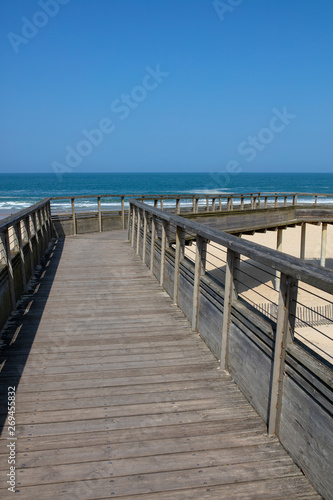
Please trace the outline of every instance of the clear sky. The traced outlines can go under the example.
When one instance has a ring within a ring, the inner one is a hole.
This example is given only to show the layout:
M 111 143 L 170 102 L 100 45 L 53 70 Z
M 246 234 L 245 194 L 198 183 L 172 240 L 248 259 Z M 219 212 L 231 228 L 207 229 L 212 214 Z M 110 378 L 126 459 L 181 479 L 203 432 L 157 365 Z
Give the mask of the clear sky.
M 235 168 L 236 162 L 241 162 L 245 171 L 312 171 L 333 172 L 332 148 L 333 82 L 333 0 L 221 0 L 215 2 L 208 0 L 4 0 L 1 6 L 0 32 L 1 36 L 0 52 L 2 75 L 0 86 L 1 112 L 1 153 L 0 172 L 51 172 L 56 169 L 75 172 L 178 171 L 218 171 Z

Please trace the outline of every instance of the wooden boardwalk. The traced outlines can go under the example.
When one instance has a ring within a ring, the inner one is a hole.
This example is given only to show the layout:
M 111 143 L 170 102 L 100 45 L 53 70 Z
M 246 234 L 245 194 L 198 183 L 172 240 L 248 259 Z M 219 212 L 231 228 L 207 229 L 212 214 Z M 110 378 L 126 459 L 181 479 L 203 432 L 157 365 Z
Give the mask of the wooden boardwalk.
M 113 498 L 132 499 L 264 499 L 320 498 L 275 438 L 268 438 L 265 425 L 229 377 L 218 370 L 218 363 L 198 335 L 192 332 L 186 319 L 131 249 L 123 231 L 75 236 L 58 242 L 21 321 L 10 346 L 2 348 L 1 403 L 6 402 L 7 386 L 16 385 L 16 486 L 18 497 L 26 500 L 109 499 Z M 1 482 L 0 499 L 12 498 L 6 484 L 8 469 L 8 432 L 6 423 L 2 431 L 0 465 Z M 2 406 L 2 424 L 7 407 Z

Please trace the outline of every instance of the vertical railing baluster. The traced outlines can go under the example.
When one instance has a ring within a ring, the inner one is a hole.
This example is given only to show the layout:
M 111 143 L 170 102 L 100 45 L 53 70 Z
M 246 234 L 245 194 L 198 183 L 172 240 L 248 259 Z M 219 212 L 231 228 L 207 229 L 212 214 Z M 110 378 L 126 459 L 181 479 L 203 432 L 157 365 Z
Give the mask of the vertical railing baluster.
M 223 313 L 222 330 L 221 347 L 220 366 L 222 370 L 228 370 L 228 355 L 229 333 L 231 318 L 231 312 L 232 302 L 237 299 L 237 289 L 235 280 L 236 264 L 239 260 L 239 255 L 228 247 L 227 253 L 226 268 L 225 287 L 224 296 Z
M 101 197 L 99 196 L 97 197 L 98 205 L 98 224 L 99 232 L 102 232 L 102 220 L 101 203 Z
M 14 275 L 12 259 L 9 237 L 9 231 L 7 227 L 4 232 L 0 234 L 3 243 L 3 247 L 5 251 L 5 260 L 7 268 L 8 276 L 9 289 L 11 302 L 11 307 L 13 311 L 16 311 L 16 299 L 15 290 Z
M 121 196 L 121 206 L 122 222 L 122 229 L 125 229 L 125 210 L 124 206 L 125 208 L 124 201 L 124 196 Z
M 173 301 L 174 305 L 178 305 L 178 296 L 180 268 L 180 261 L 184 258 L 185 254 L 185 235 L 184 231 L 181 227 L 177 226 L 176 233 L 176 242 L 175 257 L 174 280 Z
M 38 213 L 34 212 L 32 218 L 36 243 L 37 261 L 37 265 L 39 265 L 40 261 L 40 248 L 39 243 L 38 224 L 38 219 L 37 214 Z
M 143 214 L 143 220 L 144 224 L 143 233 L 143 247 L 142 256 L 142 260 L 145 264 L 146 257 L 146 253 L 147 235 L 147 219 L 148 215 L 146 211 L 144 209 Z
M 295 323 L 297 300 L 297 294 L 298 284 L 297 280 L 281 273 L 279 298 L 276 329 L 271 386 L 270 402 L 268 422 L 268 435 L 278 435 L 282 398 L 282 388 L 283 382 L 286 351 L 287 344 L 292 342 Z
M 165 255 L 167 236 L 167 224 L 165 220 L 162 220 L 161 223 L 162 227 L 161 248 L 161 252 L 160 273 L 160 285 L 163 286 L 164 282 L 165 261 Z
M 136 250 L 136 254 L 139 255 L 139 251 L 141 231 L 141 209 L 138 209 L 137 212 L 137 233 Z
M 131 247 L 135 248 L 134 247 L 135 235 L 135 230 L 136 216 L 137 210 L 136 206 L 133 205 L 132 208 L 133 215 L 132 220 L 132 230 Z
M 14 227 L 15 233 L 16 231 L 16 236 L 18 243 L 20 256 L 21 270 L 23 287 L 23 291 L 25 291 L 26 290 L 27 280 L 26 276 L 25 259 L 23 241 L 21 229 L 21 221 L 19 221 Z
M 198 315 L 199 298 L 200 280 L 201 276 L 205 273 L 206 263 L 206 253 L 207 241 L 203 238 L 197 234 L 196 241 L 196 247 L 195 266 L 194 281 L 193 296 L 192 319 L 192 330 L 197 331 Z
M 75 235 L 77 234 L 76 227 L 76 223 L 75 206 L 75 198 L 71 198 L 72 214 L 72 225 L 73 235 Z
M 152 215 L 151 226 L 151 246 L 150 265 L 150 270 L 153 274 L 154 270 L 155 248 L 156 230 L 156 222 L 155 215 Z

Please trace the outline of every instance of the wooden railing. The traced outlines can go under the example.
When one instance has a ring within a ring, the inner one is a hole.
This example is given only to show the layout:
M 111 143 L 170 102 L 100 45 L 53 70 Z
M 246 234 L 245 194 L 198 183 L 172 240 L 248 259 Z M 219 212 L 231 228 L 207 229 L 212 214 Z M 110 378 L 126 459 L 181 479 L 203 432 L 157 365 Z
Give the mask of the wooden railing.
M 75 235 L 84 232 L 91 232 L 117 229 L 126 227 L 129 202 L 130 198 L 135 198 L 149 205 L 160 208 L 178 215 L 193 215 L 206 213 L 240 211 L 266 209 L 273 209 L 286 207 L 329 208 L 328 201 L 333 200 L 333 195 L 304 193 L 253 193 L 231 194 L 184 194 L 173 195 L 133 195 L 129 194 L 111 195 L 104 194 L 96 195 L 87 195 L 51 198 L 52 216 L 56 232 L 59 231 L 59 235 Z M 85 209 L 78 209 L 78 200 L 96 200 L 95 208 Z M 111 210 L 103 209 L 103 201 L 113 200 L 118 206 Z M 58 201 L 67 201 L 69 206 L 56 210 L 53 204 Z
M 16 310 L 16 304 L 22 293 L 26 290 L 28 281 L 34 274 L 36 266 L 41 263 L 41 259 L 52 237 L 52 231 L 50 199 L 45 199 L 40 202 L 30 207 L 0 221 L 0 324 L 0 330 L 8 318 L 11 312 Z
M 130 203 L 128 218 L 128 236 L 132 246 L 173 299 L 174 304 L 180 307 L 191 322 L 193 331 L 198 331 L 220 362 L 221 369 L 229 371 L 258 412 L 267 423 L 269 435 L 276 434 L 294 458 L 304 469 L 318 489 L 323 492 L 322 481 L 328 491 L 329 483 L 323 476 L 323 471 L 327 469 L 328 446 L 333 445 L 333 405 L 332 362 L 310 350 L 294 336 L 299 282 L 314 289 L 318 296 L 325 294 L 333 304 L 333 272 L 307 263 L 302 260 L 202 225 L 132 199 Z M 238 296 L 239 263 L 241 256 L 270 269 L 274 275 L 277 270 L 280 274 L 280 281 L 276 321 L 270 321 Z M 224 248 L 226 252 L 225 276 L 224 283 L 218 283 L 205 272 L 208 252 L 208 243 Z M 301 400 L 304 407 L 299 409 L 303 424 L 302 430 L 296 425 L 297 415 L 289 413 L 295 399 Z M 186 243 L 195 241 L 195 257 L 193 263 L 186 256 Z M 322 428 L 313 429 L 312 421 L 320 418 Z M 308 444 L 310 457 L 304 457 L 303 440 Z M 291 433 L 296 433 L 296 440 L 290 440 Z M 318 451 L 318 442 L 324 448 Z M 333 342 L 333 334 L 328 337 Z

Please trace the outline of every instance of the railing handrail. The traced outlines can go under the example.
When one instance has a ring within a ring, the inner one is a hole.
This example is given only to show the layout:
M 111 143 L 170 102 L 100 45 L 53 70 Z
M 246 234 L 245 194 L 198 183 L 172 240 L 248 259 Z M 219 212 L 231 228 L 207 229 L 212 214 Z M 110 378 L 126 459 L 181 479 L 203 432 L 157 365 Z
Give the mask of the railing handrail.
M 5 218 L 0 220 L 0 232 L 4 231 L 10 227 L 16 224 L 21 220 L 32 214 L 44 206 L 49 202 L 51 198 L 45 198 L 33 205 L 29 206 L 29 207 L 18 212 Z
M 110 194 L 77 195 L 63 196 L 51 197 L 47 199 L 52 201 L 69 199 L 68 200 L 80 198 L 80 199 L 93 198 L 128 198 L 141 199 L 143 198 L 147 200 L 154 199 L 186 199 L 201 198 L 206 199 L 207 197 L 212 198 L 216 197 L 227 198 L 231 196 L 236 198 L 241 197 L 259 196 L 264 197 L 300 196 L 305 196 L 312 197 L 316 196 L 322 198 L 329 197 L 333 197 L 333 194 L 321 193 L 286 192 L 259 192 L 239 193 L 227 192 L 223 193 L 217 192 L 215 193 L 211 192 L 209 193 L 186 193 L 164 194 Z
M 189 220 L 177 215 L 171 214 L 159 209 L 145 204 L 135 199 L 130 199 L 130 204 L 148 212 L 165 221 L 176 225 L 183 229 L 194 233 L 207 240 L 213 241 L 226 247 L 240 254 L 244 255 L 285 274 L 293 277 L 325 291 L 329 293 L 333 294 L 333 271 L 326 268 L 321 268 L 311 263 L 306 263 L 301 259 L 289 255 L 277 250 L 270 249 L 262 245 L 253 242 L 245 241 L 238 237 L 206 226 Z

